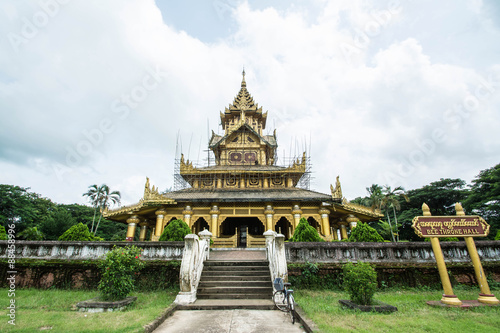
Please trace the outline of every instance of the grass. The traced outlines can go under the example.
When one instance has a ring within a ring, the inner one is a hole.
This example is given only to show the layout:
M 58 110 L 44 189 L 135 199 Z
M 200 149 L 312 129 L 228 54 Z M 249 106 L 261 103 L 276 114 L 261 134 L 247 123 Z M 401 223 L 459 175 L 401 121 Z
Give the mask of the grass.
M 99 296 L 97 291 L 68 290 L 51 289 L 47 290 L 31 289 L 18 289 L 15 293 L 16 315 L 15 326 L 9 325 L 6 308 L 9 303 L 8 290 L 3 288 L 0 292 L 0 319 L 0 332 L 34 332 L 46 330 L 54 332 L 144 332 L 143 326 L 151 322 L 163 312 L 173 301 L 177 292 L 176 290 L 172 290 L 156 292 L 134 292 L 131 296 L 138 296 L 137 300 L 127 310 L 120 312 L 95 313 L 79 312 L 75 310 L 76 303 Z
M 423 291 L 415 289 L 411 290 L 389 290 L 375 293 L 375 299 L 397 307 L 398 311 L 392 314 L 366 313 L 342 308 L 337 300 L 349 298 L 345 292 L 325 291 L 298 290 L 294 293 L 296 302 L 301 306 L 309 318 L 317 324 L 320 332 L 368 332 L 372 333 L 381 332 L 469 332 L 500 332 L 500 307 L 481 307 L 469 309 L 445 308 L 437 308 L 429 306 L 424 302 L 431 300 L 440 300 L 442 291 Z M 463 300 L 472 300 L 478 298 L 478 290 L 458 290 L 454 292 Z M 492 291 L 495 295 L 500 295 L 500 290 Z

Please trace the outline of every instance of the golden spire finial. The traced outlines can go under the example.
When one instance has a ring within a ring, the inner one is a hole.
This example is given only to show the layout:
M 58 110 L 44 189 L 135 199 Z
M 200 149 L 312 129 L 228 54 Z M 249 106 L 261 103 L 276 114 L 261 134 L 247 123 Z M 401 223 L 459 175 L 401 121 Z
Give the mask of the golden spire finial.
M 241 84 L 241 87 L 246 87 L 245 75 L 245 71 L 243 66 L 242 76 L 243 76 Z
M 431 216 L 431 213 L 429 207 L 426 203 L 423 203 L 422 207 L 423 215 L 424 216 Z
M 465 213 L 463 208 L 461 204 L 462 203 L 457 202 L 455 205 L 456 215 L 459 216 L 465 216 Z

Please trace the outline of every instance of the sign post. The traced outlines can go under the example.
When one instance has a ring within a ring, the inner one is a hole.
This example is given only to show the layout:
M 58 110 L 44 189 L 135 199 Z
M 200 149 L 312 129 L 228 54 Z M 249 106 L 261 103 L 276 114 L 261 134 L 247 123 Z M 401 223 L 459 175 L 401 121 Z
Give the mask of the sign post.
M 473 238 L 474 237 L 484 237 L 488 235 L 490 227 L 482 217 L 478 216 L 466 216 L 460 203 L 455 204 L 456 216 L 431 216 L 429 207 L 424 203 L 422 206 L 424 216 L 414 217 L 412 227 L 418 236 L 430 238 L 434 254 L 436 260 L 444 291 L 441 303 L 452 305 L 460 305 L 463 303 L 453 293 L 449 277 L 446 268 L 442 251 L 439 242 L 439 238 L 444 237 L 464 237 L 469 254 L 473 264 L 476 277 L 481 291 L 479 295 L 478 301 L 487 304 L 500 304 L 500 302 L 491 292 L 486 279 Z

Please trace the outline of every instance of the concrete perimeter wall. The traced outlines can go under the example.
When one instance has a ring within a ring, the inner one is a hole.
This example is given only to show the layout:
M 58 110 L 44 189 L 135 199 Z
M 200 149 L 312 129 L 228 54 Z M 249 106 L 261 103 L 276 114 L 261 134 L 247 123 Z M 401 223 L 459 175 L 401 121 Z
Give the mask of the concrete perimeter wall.
M 178 260 L 182 260 L 184 242 L 86 242 L 64 241 L 14 241 L 16 260 L 23 259 L 62 260 L 96 260 L 103 256 L 115 246 L 123 247 L 129 245 L 134 245 L 143 249 L 142 259 L 147 260 L 159 260 L 163 261 Z M 8 241 L 0 241 L 0 258 L 8 258 Z
M 146 266 L 139 275 L 137 281 L 139 289 L 148 290 L 169 288 L 178 283 L 180 262 L 182 258 L 184 242 L 70 242 L 48 241 L 15 241 L 15 252 L 16 287 L 44 288 L 52 287 L 69 288 L 86 288 L 95 289 L 100 279 L 100 273 L 95 262 L 115 246 L 135 245 L 144 249 L 143 258 L 146 262 Z M 319 270 L 316 274 L 327 281 L 336 280 L 342 273 L 342 264 L 348 261 L 365 261 L 376 265 L 380 281 L 387 284 L 400 283 L 410 286 L 427 285 L 440 282 L 430 242 L 399 243 L 368 243 L 322 242 L 320 243 L 285 243 L 285 247 L 289 270 L 289 276 L 300 278 L 308 263 L 318 264 Z M 456 282 L 471 284 L 476 284 L 473 267 L 464 242 L 441 242 L 447 267 L 452 274 Z M 476 245 L 486 273 L 496 281 L 500 283 L 500 241 L 476 241 Z M 8 241 L 0 241 L 0 287 L 6 287 L 9 268 L 8 261 Z
M 386 265 L 391 264 L 434 264 L 436 263 L 430 242 L 408 242 L 394 243 L 390 242 L 376 243 L 325 242 L 298 243 L 289 242 L 285 243 L 287 263 L 303 263 L 307 262 L 318 263 L 344 263 L 349 261 L 354 262 L 360 261 Z M 444 257 L 446 263 L 470 263 L 471 261 L 464 241 L 459 242 L 440 242 Z M 495 262 L 500 262 L 500 241 L 476 241 L 475 243 L 482 263 Z

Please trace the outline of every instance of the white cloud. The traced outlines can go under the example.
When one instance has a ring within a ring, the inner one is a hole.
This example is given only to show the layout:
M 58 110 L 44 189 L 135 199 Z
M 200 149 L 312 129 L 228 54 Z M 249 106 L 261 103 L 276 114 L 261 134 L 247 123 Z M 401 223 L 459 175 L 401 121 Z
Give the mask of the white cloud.
M 141 198 L 145 176 L 162 189 L 173 186 L 173 162 L 178 132 L 182 139 L 182 151 L 193 159 L 203 158 L 207 142 L 207 120 L 216 133 L 219 113 L 238 93 L 242 66 L 246 68 L 248 88 L 256 100 L 269 114 L 268 129 L 277 128 L 280 159 L 284 154 L 300 155 L 310 139 L 315 189 L 328 193 L 330 184 L 340 174 L 345 196 L 349 198 L 365 194 L 365 188 L 373 183 L 418 187 L 443 177 L 460 177 L 469 181 L 480 170 L 498 164 L 500 118 L 497 111 L 500 101 L 500 65 L 496 62 L 481 63 L 477 52 L 467 53 L 468 59 L 460 59 L 461 43 L 433 28 L 436 21 L 431 20 L 428 28 L 423 27 L 425 9 L 433 8 L 447 30 L 461 31 L 464 17 L 471 21 L 481 20 L 481 8 L 476 2 L 472 12 L 466 4 L 454 6 L 454 15 L 444 16 L 445 5 L 426 3 L 425 8 L 417 9 L 411 4 L 403 3 L 387 17 L 389 3 L 375 7 L 365 1 L 317 2 L 322 11 L 314 16 L 302 6 L 279 10 L 269 5 L 259 10 L 244 2 L 231 12 L 237 29 L 230 37 L 207 43 L 163 23 L 162 14 L 153 1 L 131 0 L 127 1 L 72 1 L 60 6 L 59 10 L 35 36 L 18 45 L 17 53 L 6 38 L 0 39 L 0 46 L 5 52 L 0 53 L 0 152 L 1 182 L 27 186 L 59 202 L 83 202 L 82 196 L 88 185 L 105 183 L 122 192 L 124 203 L 129 204 Z M 0 34 L 5 37 L 11 32 L 22 36 L 23 18 L 30 20 L 43 8 L 10 0 L 2 4 Z M 486 32 L 479 28 L 465 37 L 479 51 L 499 32 L 490 26 Z M 446 39 L 447 52 L 459 57 L 448 61 L 429 38 Z M 378 14 L 388 19 L 378 30 L 372 30 Z M 469 105 L 470 111 L 456 106 L 470 103 L 479 90 L 478 105 Z M 355 47 L 350 59 L 341 45 Z M 436 129 L 446 132 L 446 139 L 436 139 Z M 360 33 L 368 35 L 368 41 L 360 45 Z

